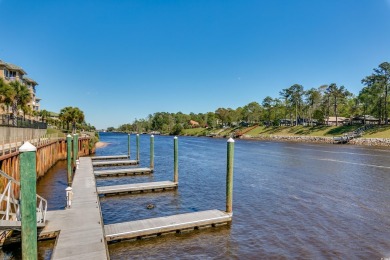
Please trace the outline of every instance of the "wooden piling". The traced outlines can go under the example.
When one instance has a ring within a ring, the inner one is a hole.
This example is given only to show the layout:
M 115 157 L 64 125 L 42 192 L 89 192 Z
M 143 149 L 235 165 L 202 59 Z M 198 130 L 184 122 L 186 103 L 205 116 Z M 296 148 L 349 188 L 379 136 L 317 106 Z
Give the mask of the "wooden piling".
M 77 134 L 74 134 L 73 137 L 73 143 L 72 141 L 73 147 L 72 161 L 74 163 L 72 164 L 74 168 L 76 165 L 77 155 L 78 147 Z
M 232 213 L 233 192 L 233 176 L 234 156 L 234 141 L 231 137 L 227 142 L 227 166 L 226 187 L 226 212 L 228 213 Z
M 150 168 L 153 172 L 154 166 L 154 135 L 151 135 L 150 138 Z
M 174 138 L 174 183 L 178 183 L 178 138 L 176 135 Z
M 130 132 L 128 135 L 128 157 L 130 160 Z
M 21 223 L 22 245 L 22 259 L 29 260 L 37 259 L 37 236 L 36 197 L 36 147 L 27 142 L 19 148 L 20 156 L 21 191 Z
M 139 161 L 140 159 L 140 137 L 138 133 L 136 136 L 136 161 Z
M 67 147 L 67 174 L 68 186 L 71 186 L 72 182 L 72 136 L 69 134 L 68 134 L 66 139 Z

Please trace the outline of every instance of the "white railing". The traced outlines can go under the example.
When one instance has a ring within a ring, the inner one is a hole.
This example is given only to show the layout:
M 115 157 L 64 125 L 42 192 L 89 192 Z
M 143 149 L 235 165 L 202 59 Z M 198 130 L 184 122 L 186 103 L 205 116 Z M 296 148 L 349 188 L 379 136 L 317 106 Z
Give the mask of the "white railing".
M 14 197 L 13 184 L 20 186 L 20 182 L 17 181 L 13 178 L 0 170 L 0 177 L 3 177 L 7 179 L 7 184 L 5 187 L 3 192 L 0 197 L 0 207 L 1 205 L 0 214 L 0 220 L 15 221 L 21 221 L 20 214 L 20 201 Z M 37 216 L 37 223 L 45 223 L 46 219 L 47 205 L 47 200 L 37 194 L 36 196 L 37 200 L 37 206 L 36 210 Z M 5 208 L 3 208 L 3 204 L 5 204 Z

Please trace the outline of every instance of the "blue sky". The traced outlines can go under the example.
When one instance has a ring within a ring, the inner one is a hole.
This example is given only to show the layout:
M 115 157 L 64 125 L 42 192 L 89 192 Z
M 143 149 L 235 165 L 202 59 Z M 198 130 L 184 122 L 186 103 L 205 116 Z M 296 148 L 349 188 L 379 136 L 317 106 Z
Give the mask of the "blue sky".
M 360 81 L 382 62 L 390 60 L 390 0 L 285 0 L 253 1 L 211 0 L 153 1 L 149 0 L 127 1 L 123 0 L 101 1 L 51 1 L 47 0 L 23 1 L 0 0 L 0 22 L 2 29 L 0 36 L 0 59 L 23 67 L 31 78 L 38 82 L 38 96 L 42 98 L 41 108 L 56 112 L 66 106 L 77 106 L 85 112 L 87 121 L 99 128 L 115 127 L 160 111 L 170 112 L 199 113 L 214 111 L 219 107 L 237 108 L 253 101 L 261 102 L 266 96 L 278 97 L 279 91 L 296 83 L 301 84 L 307 89 L 334 82 L 345 87 L 356 95 L 362 86 Z

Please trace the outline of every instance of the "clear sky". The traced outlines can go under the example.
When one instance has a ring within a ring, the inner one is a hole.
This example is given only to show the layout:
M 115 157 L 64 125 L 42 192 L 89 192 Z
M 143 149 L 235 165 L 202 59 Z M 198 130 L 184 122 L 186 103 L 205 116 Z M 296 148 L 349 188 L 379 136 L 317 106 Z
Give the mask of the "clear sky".
M 26 1 L 0 0 L 0 59 L 23 67 L 31 78 L 39 83 L 37 91 L 43 109 L 56 112 L 66 106 L 76 106 L 84 111 L 87 121 L 99 128 L 116 127 L 155 112 L 165 112 L 202 113 L 215 110 L 219 107 L 237 108 L 253 101 L 261 102 L 265 96 L 278 97 L 279 91 L 296 83 L 303 85 L 305 89 L 335 82 L 356 94 L 362 87 L 360 81 L 382 62 L 390 60 L 390 0 L 183 0 L 179 1 L 167 0 L 106 0 L 61 1 L 43 0 Z

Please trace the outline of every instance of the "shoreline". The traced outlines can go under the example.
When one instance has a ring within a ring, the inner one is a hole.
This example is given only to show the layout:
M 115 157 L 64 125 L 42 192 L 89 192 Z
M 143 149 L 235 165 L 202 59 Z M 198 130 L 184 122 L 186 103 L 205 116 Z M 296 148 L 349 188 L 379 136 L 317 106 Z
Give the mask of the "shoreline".
M 251 136 L 245 135 L 238 139 L 249 140 L 266 141 L 289 142 L 315 143 L 321 143 L 334 144 L 333 137 L 309 136 L 285 136 L 271 135 Z M 356 138 L 351 140 L 344 145 L 354 145 L 369 146 L 386 147 L 390 147 L 390 138 Z
M 95 145 L 95 148 L 103 148 L 109 145 L 109 143 L 105 142 L 98 141 Z

